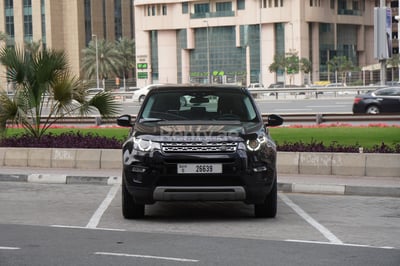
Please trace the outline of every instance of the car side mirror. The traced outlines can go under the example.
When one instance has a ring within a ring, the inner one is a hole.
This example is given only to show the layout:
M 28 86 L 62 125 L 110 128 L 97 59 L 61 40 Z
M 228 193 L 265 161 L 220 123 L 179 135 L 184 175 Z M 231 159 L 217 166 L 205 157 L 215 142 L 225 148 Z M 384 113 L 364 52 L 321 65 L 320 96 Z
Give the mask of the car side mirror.
M 132 119 L 131 115 L 125 114 L 127 115 L 122 115 L 117 118 L 117 123 L 119 126 L 126 127 L 131 127 L 132 125 Z
M 274 126 L 278 126 L 283 124 L 284 120 L 281 116 L 274 114 L 270 114 L 272 115 L 268 115 L 267 119 L 267 123 L 264 125 L 268 127 Z

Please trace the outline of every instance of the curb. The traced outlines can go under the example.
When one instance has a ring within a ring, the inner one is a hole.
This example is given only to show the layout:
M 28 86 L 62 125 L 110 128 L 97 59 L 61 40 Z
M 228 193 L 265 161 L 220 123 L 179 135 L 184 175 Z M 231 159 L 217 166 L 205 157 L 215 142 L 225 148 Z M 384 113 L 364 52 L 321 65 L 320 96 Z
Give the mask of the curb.
M 44 184 L 79 184 L 102 185 L 108 185 L 121 184 L 121 177 L 111 176 L 107 177 L 101 176 L 74 176 L 55 174 L 28 174 L 30 175 L 20 174 L 16 175 L 0 174 L 0 181 L 13 182 L 43 183 Z
M 342 195 L 365 196 L 370 196 L 393 197 L 400 197 L 400 187 L 388 187 L 366 186 L 343 185 L 323 184 L 307 184 L 285 183 L 278 183 L 278 190 L 282 192 L 291 193 L 319 194 L 336 195 Z
M 289 193 L 321 194 L 332 195 L 343 195 L 366 196 L 400 197 L 400 187 L 392 187 L 362 186 L 346 185 L 324 184 L 306 184 L 278 182 L 278 190 L 282 192 Z M 111 176 L 106 177 L 102 176 L 74 176 L 55 174 L 31 174 L 27 175 L 21 174 L 14 175 L 4 174 L 0 174 L 0 181 L 11 182 L 22 182 L 48 184 L 78 184 L 101 185 L 116 185 L 121 184 L 121 177 Z

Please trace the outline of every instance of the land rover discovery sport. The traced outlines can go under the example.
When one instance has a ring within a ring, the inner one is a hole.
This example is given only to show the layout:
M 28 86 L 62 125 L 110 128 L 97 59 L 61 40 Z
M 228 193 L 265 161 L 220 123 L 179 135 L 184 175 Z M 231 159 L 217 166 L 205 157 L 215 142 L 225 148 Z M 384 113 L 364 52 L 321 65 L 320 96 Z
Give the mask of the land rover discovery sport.
M 117 120 L 118 125 L 132 128 L 122 148 L 123 167 L 122 188 L 122 213 L 126 219 L 141 218 L 145 215 L 145 205 L 161 201 L 242 201 L 248 204 L 253 204 L 255 217 L 275 217 L 277 210 L 277 189 L 276 146 L 269 133 L 268 127 L 282 125 L 283 119 L 277 115 L 269 115 L 264 123 L 263 119 L 253 99 L 247 89 L 239 86 L 207 85 L 159 85 L 152 88 L 147 95 L 135 119 L 130 115 L 122 115 Z

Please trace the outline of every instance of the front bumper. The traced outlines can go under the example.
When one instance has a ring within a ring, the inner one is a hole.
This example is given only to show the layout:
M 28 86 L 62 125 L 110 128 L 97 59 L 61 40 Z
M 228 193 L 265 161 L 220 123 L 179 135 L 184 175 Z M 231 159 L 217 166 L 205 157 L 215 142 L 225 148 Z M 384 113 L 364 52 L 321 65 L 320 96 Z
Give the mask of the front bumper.
M 149 153 L 134 151 L 134 160 L 128 164 L 124 164 L 124 184 L 129 192 L 137 203 L 142 204 L 151 204 L 157 201 L 242 201 L 251 204 L 262 203 L 271 190 L 276 176 L 275 162 L 276 152 L 268 156 L 263 152 L 252 153 L 240 149 L 233 153 L 219 154 L 168 154 L 157 151 Z M 222 173 L 216 174 L 181 174 L 177 172 L 177 163 L 216 163 L 222 165 Z

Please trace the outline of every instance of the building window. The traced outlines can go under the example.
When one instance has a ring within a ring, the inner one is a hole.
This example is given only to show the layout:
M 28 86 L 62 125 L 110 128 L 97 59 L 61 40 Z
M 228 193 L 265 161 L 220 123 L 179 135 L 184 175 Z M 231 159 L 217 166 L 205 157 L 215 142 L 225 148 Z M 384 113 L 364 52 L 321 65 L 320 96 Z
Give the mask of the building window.
M 189 9 L 188 2 L 183 2 L 182 5 L 182 13 L 184 14 L 188 14 L 189 13 Z
M 24 0 L 23 3 L 23 11 L 24 17 L 23 21 L 24 27 L 24 40 L 29 42 L 33 40 L 33 35 L 32 16 L 32 7 L 31 0 Z
M 356 15 L 361 16 L 363 12 L 362 12 L 365 8 L 365 0 L 356 0 L 352 1 L 340 0 L 338 2 L 338 14 L 341 15 Z
M 84 3 L 84 9 L 85 19 L 84 17 L 85 23 L 85 39 L 86 47 L 92 39 L 92 35 L 91 20 L 91 0 L 85 0 Z
M 240 10 L 245 10 L 245 0 L 237 0 L 237 9 Z
M 44 50 L 46 47 L 46 25 L 45 8 L 45 0 L 41 0 L 41 23 L 42 43 Z
M 285 31 L 284 26 L 282 23 L 278 23 L 276 24 L 275 25 L 275 55 L 280 55 L 284 56 L 285 54 Z M 276 82 L 284 82 L 284 70 L 278 70 L 276 74 Z
M 283 7 L 283 0 L 275 0 L 274 3 L 274 7 Z
M 320 7 L 321 3 L 320 4 L 320 0 L 310 0 L 310 6 L 319 7 Z
M 194 7 L 194 12 L 195 14 L 202 13 L 209 13 L 210 11 L 209 4 L 207 3 L 203 3 L 205 4 L 195 4 Z
M 230 2 L 217 2 L 216 5 L 216 11 L 219 12 L 228 11 L 232 11 L 232 3 Z
M 330 0 L 330 7 L 331 9 L 335 9 L 335 0 Z
M 118 40 L 121 38 L 122 38 L 122 15 L 121 0 L 115 0 L 114 5 L 114 9 L 115 18 L 114 16 L 115 32 L 115 39 Z
M 107 21 L 106 6 L 106 0 L 103 0 L 102 6 L 103 6 L 102 10 L 103 22 L 103 33 L 104 39 L 107 39 L 107 23 L 108 25 Z
M 14 15 L 13 0 L 6 0 L 5 3 L 5 31 L 9 37 L 13 40 L 15 36 L 14 23 Z
M 167 15 L 167 6 L 166 5 L 162 5 L 162 15 Z
M 158 82 L 159 78 L 158 57 L 158 32 L 156 31 L 151 31 L 150 34 L 150 42 L 151 48 L 150 46 L 151 52 L 151 60 L 152 70 L 151 68 L 152 74 L 152 81 L 154 82 Z
M 130 36 L 132 40 L 134 37 L 134 30 L 135 26 L 134 15 L 134 5 L 133 1 L 130 1 L 130 9 L 129 7 L 130 13 Z
M 283 7 L 283 0 L 262 0 L 261 4 L 262 6 L 262 8 L 268 8 L 279 7 Z

